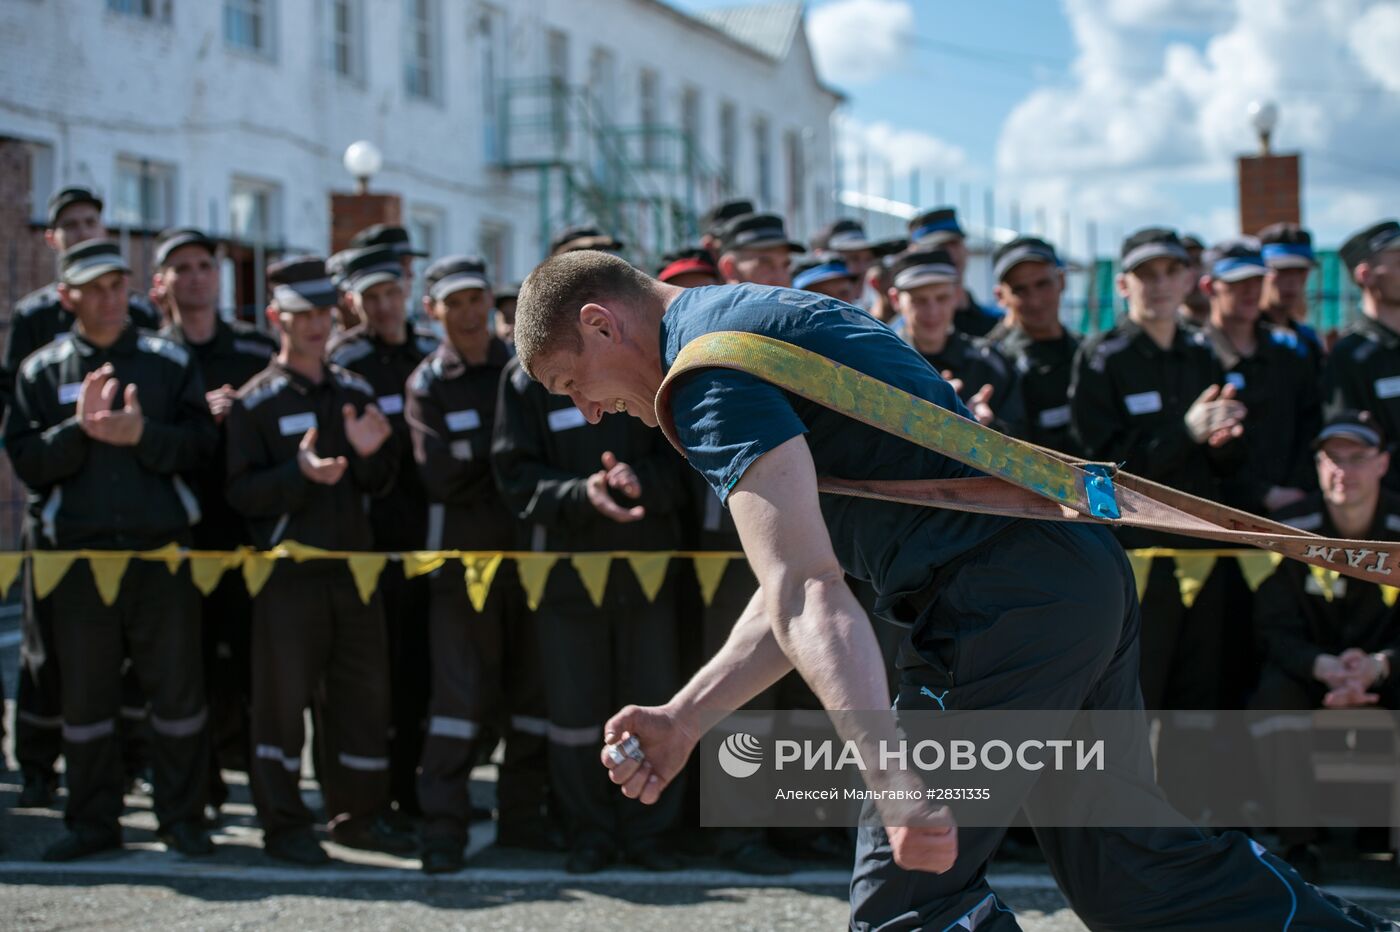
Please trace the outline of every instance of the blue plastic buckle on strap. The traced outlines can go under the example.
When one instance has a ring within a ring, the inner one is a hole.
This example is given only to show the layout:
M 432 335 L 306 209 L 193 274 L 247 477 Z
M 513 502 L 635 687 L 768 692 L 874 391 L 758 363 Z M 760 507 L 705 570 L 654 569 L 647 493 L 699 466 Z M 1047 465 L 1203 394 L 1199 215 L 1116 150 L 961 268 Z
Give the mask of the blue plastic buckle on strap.
M 1097 518 L 1115 520 L 1122 517 L 1116 498 L 1116 494 L 1112 479 L 1112 467 L 1098 464 L 1085 464 L 1083 468 L 1086 474 L 1085 486 L 1091 515 Z

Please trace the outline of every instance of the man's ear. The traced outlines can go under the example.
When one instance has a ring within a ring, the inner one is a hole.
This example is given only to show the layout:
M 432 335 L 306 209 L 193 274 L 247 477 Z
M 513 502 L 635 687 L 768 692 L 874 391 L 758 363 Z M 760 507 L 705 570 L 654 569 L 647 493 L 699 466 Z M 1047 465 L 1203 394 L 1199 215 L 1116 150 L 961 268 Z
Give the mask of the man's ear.
M 57 236 L 57 231 L 53 228 L 46 228 L 44 232 L 45 242 L 50 249 L 56 252 L 60 251 Z
M 424 295 L 422 299 L 424 311 L 425 315 L 432 319 L 441 320 L 441 316 L 437 312 L 437 303 L 429 295 Z
M 604 336 L 615 339 L 619 334 L 619 323 L 613 311 L 599 304 L 590 302 L 582 307 L 579 312 L 579 323 L 585 332 L 590 330 L 595 331 Z
M 999 304 L 1005 307 L 1008 296 L 1012 296 L 1010 290 L 1004 282 L 998 282 L 994 287 L 993 292 Z
M 1212 287 L 1214 280 L 1210 275 L 1202 275 L 1197 283 L 1197 287 L 1206 297 L 1213 297 L 1213 289 Z
M 1371 267 L 1369 261 L 1363 261 L 1357 265 L 1353 273 L 1353 277 L 1357 285 L 1364 289 L 1366 288 L 1371 277 Z
M 277 333 L 282 333 L 279 310 L 275 304 L 268 304 L 264 313 L 270 327 Z
M 1117 295 L 1125 298 L 1129 296 L 1127 280 L 1127 273 L 1121 272 L 1115 276 L 1115 287 Z
M 737 262 L 733 254 L 726 253 L 720 257 L 718 266 L 721 276 L 726 283 L 737 283 L 740 281 L 737 267 Z
M 57 287 L 57 292 L 61 305 L 70 312 L 74 312 L 76 304 L 76 297 L 73 290 L 67 284 L 59 283 Z

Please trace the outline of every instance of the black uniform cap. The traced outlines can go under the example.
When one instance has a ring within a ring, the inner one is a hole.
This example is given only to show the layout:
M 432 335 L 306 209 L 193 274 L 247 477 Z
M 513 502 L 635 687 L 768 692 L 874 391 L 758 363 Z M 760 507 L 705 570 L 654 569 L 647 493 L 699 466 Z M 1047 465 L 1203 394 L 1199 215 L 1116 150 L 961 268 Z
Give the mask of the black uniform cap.
M 427 257 L 428 253 L 412 248 L 409 232 L 403 226 L 388 224 L 375 224 L 356 233 L 350 244 L 352 250 L 375 246 L 392 247 L 399 256 Z
M 217 243 L 202 231 L 192 227 L 166 229 L 159 234 L 155 253 L 155 260 L 158 267 L 163 267 L 175 251 L 186 246 L 194 245 L 205 249 L 212 256 L 217 255 Z
M 804 252 L 804 246 L 788 238 L 782 216 L 774 214 L 749 213 L 732 218 L 725 223 L 719 235 L 721 254 L 744 249 L 759 249 L 784 246 L 791 252 Z
M 441 301 L 457 291 L 472 288 L 490 292 L 491 288 L 484 260 L 477 256 L 467 255 L 454 255 L 438 259 L 429 266 L 425 274 L 425 283 L 428 295 L 435 301 Z
M 566 228 L 556 235 L 551 242 L 550 255 L 553 256 L 568 252 L 585 250 L 620 251 L 625 248 L 625 244 L 612 235 L 605 233 L 594 225 L 575 225 Z
M 281 311 L 300 312 L 337 306 L 339 299 L 339 292 L 328 276 L 325 259 L 310 255 L 301 255 L 287 258 L 271 264 L 267 267 L 267 278 L 272 287 L 272 301 Z
M 1358 265 L 1369 260 L 1379 253 L 1394 248 L 1400 248 L 1400 222 L 1393 220 L 1386 220 L 1368 227 L 1354 234 L 1343 243 L 1339 251 L 1341 257 L 1350 271 L 1354 272 Z
M 104 206 L 103 201 L 88 188 L 79 186 L 69 186 L 61 189 L 53 194 L 48 202 L 47 224 L 50 229 L 56 227 L 60 214 L 69 207 L 81 203 L 92 204 L 100 214 Z
M 97 239 L 83 242 L 67 249 L 60 255 L 60 281 L 66 285 L 79 286 L 86 284 L 112 271 L 120 271 L 130 275 L 131 269 L 122 256 L 118 242 L 108 239 Z
M 1337 437 L 1344 437 L 1374 448 L 1383 448 L 1385 444 L 1384 433 L 1372 415 L 1366 411 L 1345 409 L 1337 412 L 1327 419 L 1322 429 L 1312 442 L 1313 450 L 1319 449 L 1327 440 Z
M 959 276 L 951 254 L 941 248 L 916 248 L 896 258 L 891 268 L 892 287 L 902 291 L 907 291 L 929 284 L 958 283 Z
M 729 221 L 736 217 L 755 212 L 756 208 L 750 199 L 728 199 L 713 206 L 700 217 L 700 228 L 703 232 L 717 237 L 721 234 L 723 226 Z
M 994 273 L 998 281 L 1003 281 L 1008 273 L 1017 266 L 1025 262 L 1039 262 L 1057 267 L 1061 264 L 1053 246 L 1046 241 L 1036 237 L 1022 236 L 1002 245 L 995 252 L 993 258 Z
M 1128 236 L 1123 242 L 1120 254 L 1120 264 L 1124 272 L 1133 270 L 1149 260 L 1162 257 L 1176 259 L 1184 263 L 1190 263 L 1190 258 L 1176 232 L 1168 228 L 1150 227 L 1141 229 Z
M 343 271 L 346 289 L 359 293 L 384 282 L 402 280 L 404 272 L 400 257 L 404 254 L 392 245 L 377 245 L 349 250 L 343 262 Z

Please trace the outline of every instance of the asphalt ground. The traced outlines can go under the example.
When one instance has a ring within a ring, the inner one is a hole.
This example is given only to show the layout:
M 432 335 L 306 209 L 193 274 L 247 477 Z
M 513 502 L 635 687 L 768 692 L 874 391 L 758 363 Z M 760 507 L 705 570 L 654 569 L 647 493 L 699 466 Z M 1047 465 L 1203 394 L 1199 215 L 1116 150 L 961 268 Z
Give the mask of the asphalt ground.
M 795 873 L 781 878 L 760 878 L 731 871 L 714 858 L 688 856 L 686 870 L 659 875 L 619 865 L 583 878 L 564 872 L 562 855 L 499 849 L 490 823 L 473 824 L 467 869 L 456 875 L 424 876 L 417 861 L 351 850 L 327 842 L 333 864 L 319 869 L 294 869 L 269 860 L 262 853 L 254 813 L 242 775 L 227 773 L 233 794 L 214 837 L 220 848 L 214 857 L 190 861 L 167 851 L 158 841 L 147 795 L 129 794 L 124 822 L 125 850 L 71 864 L 44 864 L 40 852 L 63 833 L 59 811 L 13 809 L 20 787 L 18 773 L 0 773 L 0 929 L 175 929 L 251 928 L 484 930 L 585 929 L 745 930 L 838 929 L 846 927 L 849 861 L 803 862 Z M 1066 932 L 1085 929 L 1064 901 L 1043 863 L 1032 860 L 994 864 L 990 882 L 1029 932 Z M 1400 871 L 1389 854 L 1357 859 L 1340 839 L 1328 853 L 1328 888 L 1400 921 Z M 0 664 L 7 692 L 6 722 L 12 722 L 17 665 L 17 618 L 0 610 Z M 489 806 L 494 796 L 495 767 L 485 765 L 473 774 L 472 794 L 479 805 Z M 307 780 L 302 789 L 314 812 L 321 802 L 314 783 Z

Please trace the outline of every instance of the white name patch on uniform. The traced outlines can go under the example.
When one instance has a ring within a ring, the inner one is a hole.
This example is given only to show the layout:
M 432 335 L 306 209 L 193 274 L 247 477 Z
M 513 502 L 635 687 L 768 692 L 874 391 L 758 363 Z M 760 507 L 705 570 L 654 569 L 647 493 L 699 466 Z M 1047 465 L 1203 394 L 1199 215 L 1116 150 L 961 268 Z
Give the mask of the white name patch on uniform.
M 558 432 L 584 426 L 587 422 L 581 410 L 576 407 L 570 407 L 549 412 L 547 419 L 551 431 Z
M 383 413 L 387 415 L 401 414 L 404 408 L 403 396 L 400 394 L 393 395 L 381 396 L 377 399 L 378 406 Z
M 80 382 L 61 384 L 58 390 L 58 400 L 59 404 L 64 405 L 76 402 L 81 394 L 82 383 Z
M 1400 396 L 1400 376 L 1394 376 L 1376 380 L 1374 384 L 1375 391 L 1378 398 L 1383 399 L 1387 399 Z
M 1162 410 L 1162 401 L 1160 392 L 1154 390 L 1147 392 L 1128 395 L 1124 396 L 1124 402 L 1130 414 L 1139 415 L 1154 413 Z
M 317 427 L 317 420 L 315 412 L 305 412 L 300 414 L 288 415 L 280 417 L 278 422 L 280 434 L 284 436 L 300 435 L 313 428 Z
M 450 432 L 460 432 L 478 429 L 481 425 L 481 421 L 478 411 L 473 409 L 448 412 L 445 416 L 445 423 Z

